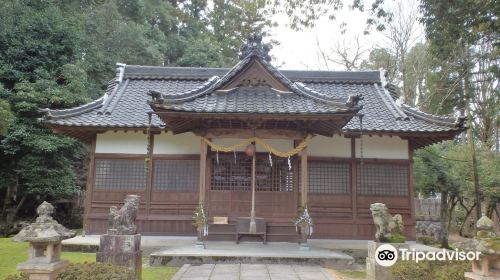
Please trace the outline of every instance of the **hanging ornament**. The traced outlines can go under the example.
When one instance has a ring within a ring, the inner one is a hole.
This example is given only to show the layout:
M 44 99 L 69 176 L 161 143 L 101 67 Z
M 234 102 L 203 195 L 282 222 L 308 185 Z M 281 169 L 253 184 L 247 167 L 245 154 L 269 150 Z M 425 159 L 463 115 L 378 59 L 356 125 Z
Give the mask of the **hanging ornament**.
M 291 161 L 290 157 L 288 157 L 288 164 L 289 170 L 290 172 L 292 168 Z
M 218 166 L 219 164 L 219 153 L 220 152 L 216 151 L 216 160 Z
M 252 157 L 250 156 L 254 156 L 256 150 L 255 145 L 255 144 L 252 143 L 248 145 L 247 146 L 245 149 L 245 153 L 246 155 Z
M 270 152 L 269 154 L 269 161 L 271 168 L 273 166 L 272 157 Z

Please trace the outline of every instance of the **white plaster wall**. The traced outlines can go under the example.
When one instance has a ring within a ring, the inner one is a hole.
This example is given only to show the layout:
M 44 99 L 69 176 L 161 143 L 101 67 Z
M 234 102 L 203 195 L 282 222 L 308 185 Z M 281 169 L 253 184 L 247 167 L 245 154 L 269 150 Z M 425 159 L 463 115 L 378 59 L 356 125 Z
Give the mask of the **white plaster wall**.
M 310 140 L 308 147 L 308 155 L 312 156 L 325 157 L 351 157 L 351 142 L 350 138 L 346 138 L 343 136 L 336 135 L 333 137 L 329 137 L 318 135 Z
M 363 158 L 372 158 L 395 159 L 408 159 L 408 142 L 396 136 L 392 137 L 386 136 L 378 137 L 380 136 L 363 136 Z M 356 140 L 356 156 L 360 158 L 360 141 L 358 137 Z
M 155 135 L 154 143 L 154 147 L 153 154 L 168 154 L 172 155 L 179 154 L 200 154 L 200 137 L 195 135 L 190 132 L 179 134 L 174 135 L 170 132 L 166 133 L 163 133 L 159 135 Z
M 266 143 L 270 145 L 274 148 L 280 151 L 288 151 L 292 149 L 293 149 L 293 140 L 281 139 L 263 139 Z M 218 145 L 225 146 L 230 146 L 239 143 L 245 139 L 229 138 L 216 138 L 211 140 Z M 257 144 L 257 152 L 267 152 L 267 150 L 262 147 L 263 146 Z M 245 146 L 241 148 L 237 149 L 237 151 L 244 151 Z
M 136 154 L 147 154 L 147 135 L 143 134 L 142 131 L 135 132 L 133 131 L 126 132 L 122 131 L 112 132 L 114 131 L 109 131 L 97 134 L 96 143 L 96 153 L 113 153 Z

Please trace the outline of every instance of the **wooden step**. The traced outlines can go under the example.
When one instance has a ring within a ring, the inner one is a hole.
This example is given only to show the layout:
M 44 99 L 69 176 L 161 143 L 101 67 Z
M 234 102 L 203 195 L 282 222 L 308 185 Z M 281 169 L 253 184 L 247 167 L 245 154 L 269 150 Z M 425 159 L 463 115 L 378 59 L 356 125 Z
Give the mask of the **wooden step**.
M 272 223 L 267 224 L 267 240 L 271 242 L 298 242 L 299 237 L 296 231 L 295 226 L 288 224 Z M 236 226 L 233 222 L 228 224 L 209 224 L 209 233 L 205 240 L 214 241 L 235 241 L 236 237 Z M 261 242 L 262 240 L 257 236 L 245 236 L 241 238 L 241 241 L 256 241 Z

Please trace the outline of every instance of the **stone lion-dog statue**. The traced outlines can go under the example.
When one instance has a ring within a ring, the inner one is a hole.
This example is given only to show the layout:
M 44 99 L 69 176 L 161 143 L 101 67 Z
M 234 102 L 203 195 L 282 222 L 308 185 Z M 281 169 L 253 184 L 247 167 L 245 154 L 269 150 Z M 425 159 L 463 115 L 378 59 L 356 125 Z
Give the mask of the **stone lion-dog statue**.
M 135 222 L 137 216 L 139 205 L 139 196 L 135 195 L 127 195 L 124 201 L 124 205 L 118 210 L 117 206 L 110 207 L 110 211 L 108 220 L 109 224 L 108 234 L 123 235 L 135 235 L 137 232 L 137 228 Z
M 386 242 L 390 241 L 391 237 L 396 234 L 403 235 L 403 231 L 404 227 L 401 214 L 397 214 L 393 216 L 390 215 L 388 209 L 386 205 L 382 203 L 375 203 L 370 205 L 370 208 L 376 229 L 375 240 L 378 242 Z

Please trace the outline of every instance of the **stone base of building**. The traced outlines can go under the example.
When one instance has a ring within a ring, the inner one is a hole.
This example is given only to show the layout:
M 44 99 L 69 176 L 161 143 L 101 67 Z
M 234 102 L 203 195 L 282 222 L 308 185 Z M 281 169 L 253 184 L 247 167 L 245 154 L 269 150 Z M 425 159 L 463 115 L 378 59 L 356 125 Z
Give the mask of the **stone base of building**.
M 24 272 L 29 274 L 29 280 L 55 280 L 59 272 L 65 268 L 69 263 L 68 261 L 62 260 L 50 263 L 37 262 L 32 260 L 21 263 L 17 265 L 17 270 Z
M 375 259 L 375 253 L 377 249 L 380 245 L 387 244 L 389 243 L 384 243 L 372 241 L 368 241 L 368 255 L 366 259 L 366 265 L 367 279 L 382 280 L 393 280 L 394 278 L 391 272 L 391 267 L 386 267 L 378 265 Z M 397 249 L 399 255 L 399 248 L 404 248 L 408 249 L 409 245 L 405 243 L 390 243 L 393 246 Z
M 140 248 L 141 240 L 141 235 L 114 235 L 106 234 L 100 236 L 100 243 L 99 250 L 96 255 L 96 262 L 109 263 L 116 265 L 127 267 L 132 271 L 131 279 L 141 279 L 142 263 L 142 252 Z

